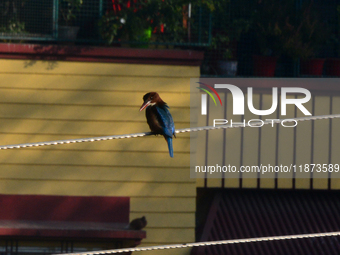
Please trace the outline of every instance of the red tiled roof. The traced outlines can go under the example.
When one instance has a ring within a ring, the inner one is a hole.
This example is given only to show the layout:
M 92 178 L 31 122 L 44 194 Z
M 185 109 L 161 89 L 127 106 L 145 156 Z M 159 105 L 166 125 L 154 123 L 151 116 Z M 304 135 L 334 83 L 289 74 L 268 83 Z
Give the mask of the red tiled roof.
M 282 190 L 235 190 L 216 191 L 201 237 L 197 241 L 209 241 L 286 235 L 327 232 L 340 231 L 340 192 L 336 191 L 302 191 L 292 190 L 288 191 Z M 237 244 L 210 246 L 197 248 L 193 249 L 191 254 L 229 254 L 227 255 L 253 254 L 340 254 L 340 237 L 324 237 L 320 238 L 314 238 Z

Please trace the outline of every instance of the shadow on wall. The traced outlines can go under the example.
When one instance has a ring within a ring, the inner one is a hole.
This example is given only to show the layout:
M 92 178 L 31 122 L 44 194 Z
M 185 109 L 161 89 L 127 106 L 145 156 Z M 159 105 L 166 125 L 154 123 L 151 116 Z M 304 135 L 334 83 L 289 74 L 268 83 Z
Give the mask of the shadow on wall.
M 85 54 L 93 50 L 93 47 L 86 46 L 80 47 L 60 45 L 42 46 L 44 45 L 33 45 L 33 51 L 31 56 L 30 54 L 30 60 L 24 61 L 24 67 L 27 68 L 36 65 L 38 60 L 47 65 L 46 70 L 53 70 L 58 67 L 58 61 L 64 61 L 72 57 L 77 56 L 81 54 Z
M 1 86 L 0 129 L 0 140 L 3 145 L 9 144 L 26 143 L 133 133 L 149 131 L 144 114 L 138 111 L 142 101 L 142 97 L 150 85 L 155 86 L 160 84 L 166 88 L 170 87 L 176 91 L 181 84 L 176 80 L 150 77 L 128 76 L 118 76 L 125 67 L 119 65 L 112 69 L 112 75 L 97 75 L 91 70 L 69 70 L 72 75 L 44 72 L 40 73 L 0 74 L 4 80 Z M 175 180 L 177 174 L 189 165 L 189 136 L 181 135 L 174 141 L 175 151 L 175 160 L 170 159 L 163 137 L 147 137 L 91 143 L 75 144 L 4 151 L 0 154 L 2 186 L 0 193 L 66 194 L 81 195 L 106 195 L 148 196 L 155 193 L 166 196 L 181 194 L 181 185 L 169 184 L 161 185 L 147 182 Z M 169 92 L 163 91 L 164 96 L 171 106 L 177 129 L 189 126 L 189 111 L 188 102 L 189 98 L 185 93 Z M 57 69 L 64 63 L 58 62 L 53 68 Z M 28 66 L 26 61 L 23 68 L 31 68 L 35 62 Z M 185 176 L 180 173 L 178 179 Z

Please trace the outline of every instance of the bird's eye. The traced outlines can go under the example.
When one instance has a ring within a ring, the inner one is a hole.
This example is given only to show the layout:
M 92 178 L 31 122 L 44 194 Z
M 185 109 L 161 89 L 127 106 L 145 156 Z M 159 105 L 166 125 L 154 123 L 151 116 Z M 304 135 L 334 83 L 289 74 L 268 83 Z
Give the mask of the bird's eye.
M 153 98 L 151 95 L 150 99 L 152 100 Z

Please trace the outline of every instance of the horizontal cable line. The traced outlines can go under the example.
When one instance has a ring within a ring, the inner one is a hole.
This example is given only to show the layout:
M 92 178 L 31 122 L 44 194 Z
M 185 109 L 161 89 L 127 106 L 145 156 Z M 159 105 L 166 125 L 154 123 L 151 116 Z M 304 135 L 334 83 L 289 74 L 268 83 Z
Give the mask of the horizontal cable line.
M 125 153 L 128 151 L 124 150 L 111 150 L 93 149 L 65 149 L 57 148 L 59 149 L 53 148 L 50 149 L 50 151 L 60 152 L 64 152 L 66 151 L 71 153 L 74 152 L 84 152 L 88 153 L 92 152 L 101 153 Z M 156 151 L 148 150 L 150 151 L 136 150 L 130 150 L 127 152 L 132 153 L 142 153 L 149 154 L 147 153 L 156 154 L 168 154 L 168 152 L 166 151 Z M 190 154 L 190 152 L 177 150 L 176 153 L 179 154 Z M 42 149 L 37 148 L 36 150 L 45 150 L 41 148 Z M 150 167 L 148 166 L 147 166 L 148 168 Z M 164 168 L 163 165 L 162 168 Z
M 287 119 L 277 119 L 261 121 L 252 121 L 252 124 L 250 125 L 246 123 L 233 123 L 233 125 L 227 125 L 209 126 L 190 128 L 177 129 L 175 132 L 176 134 L 181 133 L 191 132 L 206 131 L 218 129 L 234 128 L 245 127 L 260 127 L 265 124 L 277 124 L 283 121 L 288 122 L 303 121 L 318 120 L 325 119 L 340 118 L 340 114 L 334 114 L 332 115 L 328 115 L 312 116 L 295 118 Z M 88 142 L 104 141 L 116 139 L 134 138 L 148 136 L 155 134 L 151 132 L 142 132 L 144 133 L 139 133 L 119 135 L 105 136 L 100 137 L 84 138 L 76 139 L 60 140 L 43 142 L 31 143 L 8 145 L 0 146 L 0 150 L 25 148 L 34 147 L 46 146 L 66 144 Z
M 275 236 L 254 238 L 226 240 L 216 241 L 201 242 L 193 243 L 181 244 L 165 245 L 145 247 L 129 248 L 116 249 L 110 250 L 106 250 L 90 252 L 83 252 L 56 254 L 57 255 L 90 255 L 111 254 L 129 252 L 147 251 L 156 250 L 175 249 L 184 248 L 201 247 L 213 245 L 239 244 L 240 243 L 262 242 L 267 241 L 276 241 L 297 239 L 308 238 L 318 238 L 325 237 L 340 236 L 340 231 L 337 232 L 316 233 L 310 234 L 289 235 L 281 236 Z
M 1 105 L 9 105 L 7 104 L 14 105 L 21 105 L 40 106 L 50 106 L 73 107 L 107 107 L 105 108 L 112 107 L 116 107 L 135 108 L 133 109 L 138 108 L 138 106 L 130 105 L 119 105 L 101 104 L 97 104 L 75 103 L 74 104 L 70 103 L 65 103 L 37 102 L 7 102 L 4 101 L 0 102 Z M 171 108 L 175 108 L 177 107 L 173 107 Z

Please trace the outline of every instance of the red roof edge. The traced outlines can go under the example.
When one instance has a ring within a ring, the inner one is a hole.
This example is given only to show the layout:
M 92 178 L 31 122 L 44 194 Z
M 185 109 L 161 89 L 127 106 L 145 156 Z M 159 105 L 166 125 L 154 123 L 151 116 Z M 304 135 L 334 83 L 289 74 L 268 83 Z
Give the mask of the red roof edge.
M 201 65 L 204 55 L 202 51 L 170 49 L 144 49 L 130 48 L 108 47 L 85 46 L 69 45 L 50 45 L 26 44 L 0 43 L 0 58 L 7 59 L 23 59 L 46 60 L 60 60 L 71 61 L 94 62 L 132 63 L 139 64 L 157 64 L 178 65 L 197 66 Z
M 119 239 L 131 239 L 139 242 L 146 237 L 146 232 L 142 230 L 132 230 L 126 228 L 129 223 L 130 201 L 130 197 L 73 196 L 38 195 L 0 195 L 0 237 L 19 237 L 74 238 Z
M 123 230 L 125 229 L 116 230 L 114 229 L 110 230 L 104 229 L 106 230 L 98 229 L 94 230 L 90 229 L 54 229 L 50 228 L 46 229 L 38 229 L 33 227 L 31 228 L 20 229 L 10 226 L 6 228 L 0 228 L 0 236 L 3 237 L 35 237 L 58 238 L 79 238 L 112 239 L 124 239 L 141 240 L 146 238 L 146 232 L 143 230 Z M 31 223 L 34 225 L 34 222 Z

